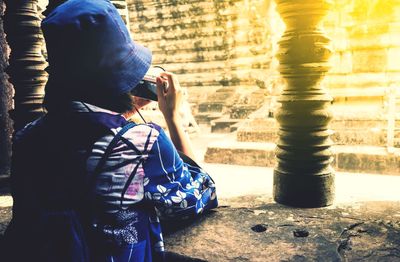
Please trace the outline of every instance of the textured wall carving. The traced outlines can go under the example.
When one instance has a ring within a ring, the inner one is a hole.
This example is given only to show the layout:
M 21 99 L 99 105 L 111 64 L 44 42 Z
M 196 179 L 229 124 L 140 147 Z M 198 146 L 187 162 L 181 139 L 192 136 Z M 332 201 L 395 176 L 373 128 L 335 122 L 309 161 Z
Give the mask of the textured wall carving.
M 8 174 L 9 170 L 10 163 L 11 147 L 11 142 L 12 124 L 8 114 L 8 112 L 12 107 L 12 86 L 8 81 L 8 77 L 5 70 L 8 65 L 8 56 L 9 50 L 7 45 L 3 28 L 3 20 L 2 18 L 4 14 L 4 1 L 0 0 L 0 49 L 1 47 L 0 56 L 0 175 L 4 174 Z
M 250 90 L 255 90 L 269 86 L 270 77 L 270 65 L 272 57 L 270 21 L 266 18 L 270 5 L 270 1 L 253 0 L 249 1 L 240 0 L 222 1 L 199 1 L 183 0 L 179 1 L 127 0 L 130 14 L 130 25 L 133 38 L 147 46 L 153 51 L 155 64 L 162 64 L 169 70 L 178 74 L 182 85 L 189 88 L 190 101 L 198 103 L 205 100 L 209 94 L 213 94 L 218 89 L 223 87 L 240 88 Z M 208 100 L 213 100 L 213 96 L 220 97 L 216 93 Z
M 7 7 L 4 24 L 7 35 L 7 41 L 11 49 L 10 59 L 9 57 L 10 64 L 7 70 L 11 82 L 14 86 L 15 92 L 14 100 L 15 104 L 15 108 L 12 114 L 14 121 L 15 128 L 21 128 L 27 123 L 37 118 L 43 114 L 42 102 L 44 95 L 44 86 L 47 80 L 47 74 L 44 70 L 47 64 L 44 59 L 41 52 L 43 41 L 43 37 L 40 28 L 40 19 L 37 10 L 37 0 L 7 0 L 6 3 Z

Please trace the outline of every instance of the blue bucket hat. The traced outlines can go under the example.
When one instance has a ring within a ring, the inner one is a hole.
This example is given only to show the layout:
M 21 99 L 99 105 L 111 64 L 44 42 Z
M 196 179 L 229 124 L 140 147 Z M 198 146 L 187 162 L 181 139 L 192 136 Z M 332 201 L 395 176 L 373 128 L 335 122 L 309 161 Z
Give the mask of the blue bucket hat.
M 131 91 L 141 81 L 151 64 L 152 56 L 150 50 L 136 43 L 132 40 L 126 27 L 117 10 L 109 0 L 69 0 L 52 11 L 42 22 L 42 28 L 47 47 L 49 67 L 49 79 L 46 85 L 46 91 L 74 94 L 81 92 L 100 92 L 104 94 L 117 95 Z

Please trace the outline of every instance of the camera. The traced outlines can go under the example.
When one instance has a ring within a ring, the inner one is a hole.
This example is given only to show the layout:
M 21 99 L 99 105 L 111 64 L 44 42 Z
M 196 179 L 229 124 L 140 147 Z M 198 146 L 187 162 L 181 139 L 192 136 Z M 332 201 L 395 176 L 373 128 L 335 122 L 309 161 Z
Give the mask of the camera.
M 165 72 L 165 71 L 162 67 L 158 66 L 154 66 L 149 69 L 143 78 L 135 88 L 131 91 L 131 95 L 155 101 L 158 101 L 157 92 L 156 78 L 163 72 Z

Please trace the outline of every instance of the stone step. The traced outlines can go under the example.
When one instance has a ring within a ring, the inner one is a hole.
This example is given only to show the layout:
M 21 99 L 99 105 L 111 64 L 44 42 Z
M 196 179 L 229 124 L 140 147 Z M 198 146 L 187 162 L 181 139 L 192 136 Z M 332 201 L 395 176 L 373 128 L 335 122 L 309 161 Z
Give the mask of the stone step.
M 244 96 L 251 93 L 255 89 L 253 88 L 250 89 L 246 87 L 244 88 L 239 87 L 239 88 L 224 87 L 217 90 L 213 93 L 208 96 L 206 101 L 200 102 L 198 108 L 198 112 L 227 112 L 230 107 L 238 102 Z
M 199 104 L 198 111 L 201 113 L 207 113 L 218 112 L 222 112 L 225 106 L 225 105 L 224 101 L 214 101 L 212 102 L 204 102 Z
M 254 47 L 255 48 L 248 47 L 241 49 L 235 47 L 235 51 L 229 51 L 220 47 L 216 47 L 204 50 L 197 50 L 194 48 L 185 46 L 187 47 L 181 47 L 180 49 L 172 50 L 165 49 L 165 50 L 154 51 L 150 48 L 153 52 L 154 59 L 153 64 L 178 63 L 184 63 L 221 61 L 225 61 L 229 62 L 241 59 L 243 57 L 259 57 L 258 61 L 246 61 L 250 63 L 249 69 L 254 62 L 267 64 L 271 60 L 270 56 L 270 52 L 266 51 L 263 53 Z M 234 47 L 229 47 L 232 49 Z
M 255 85 L 257 79 L 262 79 L 265 75 L 265 70 L 257 69 L 235 69 L 237 70 L 226 72 L 222 71 L 216 72 L 212 72 L 211 70 L 207 72 L 197 72 L 184 74 L 179 76 L 180 81 L 181 83 L 186 82 L 204 82 L 205 80 L 218 82 L 222 84 L 225 82 L 232 83 L 233 85 L 237 85 L 243 82 L 249 81 L 253 81 Z
M 248 38 L 244 37 L 239 38 L 235 36 L 233 31 L 229 38 L 223 35 L 221 36 L 216 36 L 212 35 L 208 37 L 183 38 L 177 37 L 174 39 L 169 39 L 168 41 L 161 39 L 157 42 L 147 41 L 141 37 L 140 37 L 143 32 L 139 30 L 140 31 L 132 33 L 138 36 L 134 39 L 147 44 L 144 44 L 154 52 L 167 51 L 172 51 L 176 50 L 180 51 L 184 50 L 195 49 L 192 51 L 202 51 L 218 49 L 225 50 L 228 52 L 235 52 L 236 50 L 230 49 L 234 46 L 245 50 L 242 51 L 248 50 L 256 46 L 260 49 L 258 53 L 264 52 L 262 53 L 268 52 L 265 46 L 260 46 L 260 44 L 255 42 Z M 241 28 L 240 27 L 241 31 L 246 31 L 251 28 Z M 193 33 L 193 29 L 187 29 L 188 33 Z M 180 33 L 185 34 L 185 30 Z M 160 34 L 164 34 L 161 31 Z
M 395 149 L 390 154 L 385 147 L 371 146 L 332 146 L 333 158 L 333 168 L 338 171 L 365 173 L 370 173 L 394 175 L 400 175 L 400 149 Z M 222 141 L 214 142 L 208 146 L 204 159 L 206 163 L 235 164 L 233 165 L 255 166 L 273 167 L 276 165 L 275 150 L 276 145 L 274 143 L 258 142 L 238 142 L 233 139 L 225 139 Z
M 215 99 L 214 95 L 215 95 L 217 91 L 225 87 L 221 85 L 214 85 L 212 86 L 191 86 L 187 88 L 188 92 L 188 101 L 194 105 L 192 106 L 196 105 L 200 104 L 200 103 L 212 100 L 213 101 L 219 99 Z M 253 85 L 241 85 L 239 86 L 230 86 L 227 88 L 234 90 L 240 90 L 240 94 L 246 95 L 247 94 L 257 89 L 257 87 Z M 182 81 L 180 81 L 181 85 L 181 86 L 185 86 Z
M 256 85 L 258 80 L 254 78 L 240 78 L 228 76 L 215 74 L 216 75 L 212 79 L 202 78 L 193 79 L 189 78 L 184 74 L 179 74 L 178 77 L 180 82 L 182 86 L 187 87 L 191 87 L 214 86 L 254 86 Z
M 268 69 L 270 58 L 267 54 L 254 56 L 242 57 L 236 59 L 215 61 L 204 61 L 200 63 L 196 62 L 179 62 L 172 58 L 171 61 L 168 61 L 164 64 L 162 60 L 156 62 L 157 58 L 155 58 L 154 64 L 158 64 L 162 65 L 165 69 L 172 72 L 176 74 L 185 74 L 207 72 L 218 72 L 219 74 L 229 72 L 230 70 L 245 69 L 249 69 L 249 65 L 251 65 L 253 69 L 264 69 L 264 75 L 266 69 Z M 164 55 L 161 59 L 167 58 Z M 255 66 L 259 65 L 259 67 Z
M 237 119 L 231 119 L 224 117 L 222 118 L 221 118 L 214 120 L 211 121 L 211 132 L 214 133 L 230 133 L 236 131 L 238 127 L 237 126 L 236 124 L 241 120 Z
M 386 91 L 387 87 L 383 86 L 373 86 L 369 87 L 364 87 L 362 88 L 362 92 L 360 92 L 360 88 L 354 87 L 343 88 L 331 89 L 329 91 L 330 95 L 334 97 L 334 98 L 339 97 L 354 97 L 361 96 L 366 98 L 364 99 L 367 99 L 371 97 L 375 97 L 380 96 L 378 97 L 383 97 L 386 95 Z
M 376 128 L 370 127 L 365 129 L 355 128 L 347 128 L 333 129 L 333 133 L 330 138 L 337 144 L 342 145 L 352 145 L 356 146 L 361 145 L 385 146 L 387 142 L 387 133 L 385 128 Z M 237 135 L 238 141 L 257 142 L 269 142 L 276 141 L 278 137 L 278 129 L 270 129 L 266 128 L 265 130 L 256 130 L 246 129 L 239 127 Z M 400 140 L 399 139 L 395 140 L 395 147 L 400 147 Z M 400 128 L 395 131 L 396 138 L 400 135 Z
M 144 18 L 148 20 L 181 20 L 186 21 L 194 17 L 198 17 L 196 21 L 205 19 L 204 16 L 208 14 L 214 14 L 219 17 L 227 16 L 233 14 L 226 9 L 235 2 L 238 2 L 238 0 L 231 1 L 229 2 L 219 1 L 219 7 L 222 11 L 217 12 L 215 2 L 211 1 L 186 1 L 179 3 L 176 1 L 157 2 L 153 1 L 140 1 L 132 0 L 128 0 L 129 6 L 129 10 L 134 13 L 142 13 L 136 16 L 132 16 L 131 19 L 139 22 L 143 21 Z M 130 4 L 132 2 L 135 4 Z
M 214 120 L 222 117 L 224 115 L 220 112 L 200 112 L 202 113 L 198 113 L 195 115 L 195 119 L 198 124 L 205 124 L 210 125 L 212 120 Z
M 230 118 L 233 119 L 244 119 L 249 116 L 252 112 L 256 111 L 257 109 L 261 107 L 262 100 L 261 102 L 252 104 L 251 103 L 247 104 L 236 104 L 231 107 L 230 112 Z
M 359 112 L 353 107 L 350 108 L 346 107 L 341 108 L 334 106 L 331 111 L 334 112 L 334 117 L 330 124 L 330 129 L 333 130 L 332 139 L 336 144 L 343 145 L 362 145 L 385 146 L 387 142 L 387 117 L 380 111 L 370 112 L 363 108 L 364 112 Z M 244 142 L 275 142 L 278 137 L 278 132 L 279 126 L 277 122 L 274 118 L 256 118 L 246 120 L 239 128 L 237 134 L 237 140 Z M 396 119 L 395 137 L 400 137 L 400 119 Z M 395 146 L 400 148 L 400 141 L 395 141 Z M 374 114 L 374 118 L 370 117 Z

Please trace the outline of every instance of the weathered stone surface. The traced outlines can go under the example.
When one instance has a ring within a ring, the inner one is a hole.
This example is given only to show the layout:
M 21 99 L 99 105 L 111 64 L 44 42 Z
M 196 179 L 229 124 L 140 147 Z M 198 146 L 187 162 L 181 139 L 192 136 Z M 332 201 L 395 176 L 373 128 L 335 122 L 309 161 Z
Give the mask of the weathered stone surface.
M 373 146 L 337 146 L 332 147 L 333 164 L 332 165 L 335 170 L 340 171 L 397 175 L 400 175 L 400 150 L 396 149 L 390 154 L 385 147 Z M 212 163 L 232 164 L 239 165 L 275 167 L 276 163 L 275 154 L 274 150 L 276 146 L 274 143 L 260 142 L 238 142 L 231 138 L 209 144 L 205 156 L 205 162 Z
M 269 143 L 240 142 L 234 143 L 227 143 L 222 141 L 208 146 L 207 151 L 204 157 L 204 161 L 210 163 L 232 164 L 241 165 L 268 166 L 268 167 L 275 166 L 276 162 L 275 157 L 275 144 Z
M 312 209 L 300 209 L 287 207 L 273 203 L 268 199 L 260 197 L 241 197 L 221 202 L 223 206 L 186 227 L 177 227 L 166 235 L 166 248 L 170 251 L 209 261 L 371 261 L 397 261 L 400 256 L 400 220 L 400 204 L 396 202 L 372 202 L 362 203 L 352 206 Z M 262 227 L 262 230 L 254 230 Z
M 262 118 L 252 118 L 243 122 L 241 126 L 238 128 L 237 137 L 237 141 L 242 142 L 275 142 L 278 138 L 278 125 L 277 121 L 273 118 L 268 118 L 266 115 Z
M 240 121 L 236 119 L 220 118 L 219 119 L 213 120 L 211 122 L 211 132 L 216 133 L 229 133 L 235 131 L 237 128 L 236 124 Z
M 400 32 L 398 24 L 400 8 L 397 0 L 369 2 L 354 0 L 350 1 L 344 0 L 336 0 L 333 7 L 324 21 L 324 27 L 332 42 L 333 56 L 331 60 L 333 66 L 324 82 L 329 89 L 334 98 L 334 104 L 360 104 L 385 107 L 386 91 L 393 81 L 397 82 L 400 76 L 399 63 L 393 62 L 398 59 L 398 52 L 400 44 L 397 40 Z
M 0 176 L 5 174 L 9 174 L 10 165 L 11 147 L 11 142 L 12 124 L 7 111 L 11 110 L 12 104 L 12 87 L 8 81 L 8 77 L 5 72 L 5 68 L 7 67 L 8 63 L 7 54 L 8 56 L 8 49 L 3 28 L 3 20 L 4 19 L 0 18 L 0 81 Z M 0 17 L 3 17 L 4 13 L 4 9 L 5 5 L 3 0 L 0 0 Z
M 47 74 L 44 70 L 47 64 L 41 52 L 43 41 L 43 37 L 40 27 L 40 17 L 37 11 L 38 0 L 34 0 L 30 1 L 24 0 L 13 1 L 5 0 L 7 8 L 5 13 L 4 22 L 4 26 L 7 37 L 7 41 L 11 49 L 9 60 L 10 64 L 6 70 L 15 89 L 15 94 L 14 98 L 15 104 L 15 108 L 13 111 L 14 127 L 20 128 L 44 114 L 42 103 L 44 95 L 44 86 L 47 80 Z
M 254 91 L 249 94 L 242 94 L 242 96 L 237 103 L 233 104 L 230 109 L 230 112 L 229 117 L 233 119 L 244 119 L 250 115 L 250 114 L 258 109 L 264 105 L 266 101 L 267 91 L 264 89 L 259 89 L 255 91 Z
M 329 125 L 333 132 L 331 137 L 334 143 L 338 145 L 356 145 L 386 146 L 387 142 L 387 119 L 381 115 L 377 114 L 375 115 L 357 114 L 356 111 L 345 116 L 343 112 L 345 109 L 338 107 L 333 107 L 333 119 Z M 277 121 L 273 118 L 256 118 L 244 121 L 239 128 L 237 134 L 237 140 L 245 142 L 275 142 L 278 136 L 278 126 Z M 395 131 L 395 137 L 400 136 L 400 128 L 396 128 Z M 396 119 L 396 126 L 400 127 L 400 123 L 400 119 Z M 394 146 L 400 146 L 398 143 Z M 352 110 L 349 107 L 347 110 Z
M 201 113 L 197 113 L 195 116 L 195 120 L 196 120 L 198 124 L 209 124 L 214 120 L 221 118 L 224 115 L 220 112 L 203 112 Z
M 372 147 L 364 146 L 366 147 L 356 146 L 351 147 L 347 146 L 342 146 L 344 147 L 337 146 L 334 151 L 335 161 L 334 167 L 338 170 L 344 171 L 355 172 L 375 173 L 382 174 L 387 174 L 400 175 L 400 150 L 398 149 L 391 153 L 388 153 L 387 149 L 382 147 Z
M 259 104 L 254 107 L 245 102 L 243 107 L 236 103 L 238 97 L 228 98 L 222 98 L 220 93 L 224 88 L 227 96 L 236 92 L 240 94 L 243 89 L 252 89 L 265 88 L 271 81 L 271 55 L 273 42 L 271 38 L 273 34 L 273 25 L 265 17 L 271 14 L 271 1 L 252 0 L 248 1 L 162 1 L 146 0 L 138 1 L 128 0 L 130 15 L 131 32 L 134 39 L 150 48 L 153 52 L 153 64 L 161 64 L 168 70 L 177 74 L 180 80 L 181 85 L 188 88 L 190 102 L 199 105 L 199 113 L 209 111 L 222 111 L 227 115 L 232 114 L 233 118 L 245 118 L 249 112 L 258 108 Z M 237 106 L 231 111 L 233 105 Z
M 169 261 L 216 261 L 313 261 L 398 261 L 400 257 L 400 202 L 362 202 L 335 206 L 327 208 L 309 209 L 292 208 L 273 203 L 271 198 L 263 196 L 243 196 L 238 198 L 220 199 L 220 207 L 193 222 L 181 222 L 174 224 L 163 225 L 166 248 L 169 252 Z M 11 218 L 11 207 L 0 207 L 0 237 Z
M 3 234 L 6 229 L 7 226 L 12 217 L 12 212 L 11 207 L 1 207 L 0 205 L 0 237 L 1 239 L 1 234 Z M 0 242 L 1 244 L 1 240 L 0 238 Z

